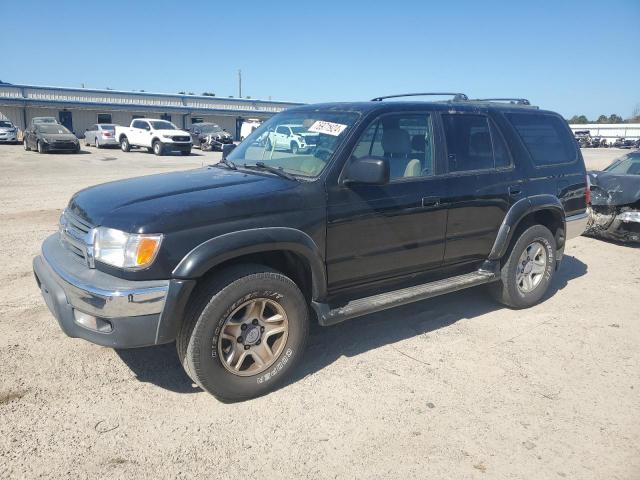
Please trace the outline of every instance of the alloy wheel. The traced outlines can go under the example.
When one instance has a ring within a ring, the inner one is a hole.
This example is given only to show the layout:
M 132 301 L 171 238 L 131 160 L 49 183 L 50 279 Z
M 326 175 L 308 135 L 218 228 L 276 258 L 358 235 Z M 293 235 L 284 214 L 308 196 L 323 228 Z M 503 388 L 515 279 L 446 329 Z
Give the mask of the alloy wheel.
M 519 290 L 523 293 L 530 293 L 539 285 L 543 278 L 547 267 L 547 254 L 545 246 L 540 241 L 535 241 L 527 246 L 522 253 L 519 259 L 516 271 L 516 282 Z

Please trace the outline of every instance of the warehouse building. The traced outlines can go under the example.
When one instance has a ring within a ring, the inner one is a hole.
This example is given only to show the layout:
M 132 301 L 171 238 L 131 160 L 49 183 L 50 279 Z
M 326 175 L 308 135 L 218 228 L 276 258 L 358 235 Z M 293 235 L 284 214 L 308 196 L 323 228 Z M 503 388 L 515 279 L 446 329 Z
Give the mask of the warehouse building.
M 33 117 L 47 116 L 55 118 L 78 136 L 82 136 L 87 128 L 97 123 L 113 123 L 121 125 L 129 125 L 132 119 L 145 117 L 167 119 L 182 128 L 189 128 L 193 123 L 208 122 L 216 123 L 238 138 L 242 122 L 249 119 L 263 120 L 298 103 L 204 96 L 90 89 L 35 86 L 31 85 L 0 84 L 0 119 L 9 119 L 17 126 L 22 129 L 29 125 Z

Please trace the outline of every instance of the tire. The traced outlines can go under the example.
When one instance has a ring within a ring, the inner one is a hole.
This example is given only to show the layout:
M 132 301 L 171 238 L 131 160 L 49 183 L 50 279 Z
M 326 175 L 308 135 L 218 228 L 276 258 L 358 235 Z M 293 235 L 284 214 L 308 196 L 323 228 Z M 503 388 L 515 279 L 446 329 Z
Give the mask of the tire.
M 43 154 L 45 153 L 45 150 L 42 144 L 43 143 L 39 141 L 38 140 L 36 145 L 38 153 Z
M 153 150 L 153 148 L 152 147 L 148 147 L 146 148 L 148 153 L 154 153 Z
M 298 154 L 299 150 L 299 145 L 295 142 L 291 142 L 290 149 L 292 154 Z
M 120 146 L 122 151 L 124 152 L 128 152 L 131 150 L 131 146 L 126 136 L 122 136 L 120 140 Z
M 31 149 L 28 145 L 28 143 L 26 137 L 23 141 L 23 146 L 25 151 L 30 151 Z
M 157 140 L 153 142 L 152 147 L 153 151 L 156 156 L 161 156 L 164 154 L 162 142 L 161 142 Z
M 177 338 L 178 355 L 188 375 L 202 388 L 224 402 L 235 402 L 263 395 L 275 389 L 288 377 L 302 357 L 309 329 L 309 319 L 308 308 L 303 295 L 295 283 L 283 274 L 264 266 L 245 264 L 231 267 L 221 272 L 201 286 L 188 305 L 187 312 Z M 250 315 L 246 321 L 231 321 L 234 315 L 246 315 L 251 305 L 263 302 L 270 307 L 262 308 L 271 319 L 280 314 L 286 333 L 280 332 L 268 337 L 261 331 L 279 323 L 270 322 L 254 324 Z M 235 358 L 244 359 L 238 369 L 232 373 L 233 365 L 224 360 L 225 348 L 237 348 Z M 237 334 L 251 336 L 253 343 L 249 346 L 247 340 L 240 338 L 233 342 L 229 341 Z M 252 351 L 264 356 L 266 360 L 262 366 L 255 361 Z M 268 351 L 275 351 L 272 359 L 262 353 L 264 348 L 273 340 Z
M 101 147 L 98 139 L 96 136 L 95 141 L 95 147 L 96 149 L 100 149 Z
M 491 292 L 495 299 L 506 306 L 516 309 L 528 308 L 538 303 L 546 293 L 555 273 L 556 261 L 556 244 L 553 234 L 543 225 L 533 225 L 525 229 L 514 244 L 501 270 L 501 280 L 490 285 Z M 526 277 L 532 279 L 528 285 Z M 527 270 L 531 270 L 531 275 L 527 275 Z M 522 261 L 528 262 L 523 266 Z M 538 269 L 539 273 L 533 273 Z M 531 261 L 526 260 L 531 257 Z

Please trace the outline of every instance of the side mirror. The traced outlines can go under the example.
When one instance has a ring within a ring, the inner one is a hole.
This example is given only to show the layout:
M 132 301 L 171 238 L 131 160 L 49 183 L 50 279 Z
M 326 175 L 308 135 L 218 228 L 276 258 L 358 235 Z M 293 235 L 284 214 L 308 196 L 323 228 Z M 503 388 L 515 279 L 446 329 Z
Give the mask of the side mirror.
M 236 148 L 236 145 L 234 144 L 224 144 L 222 147 L 222 158 L 225 159 L 226 159 L 229 154 Z
M 359 159 L 353 159 L 349 165 L 346 172 L 345 183 L 350 184 L 361 184 L 382 185 L 389 182 L 389 164 L 386 159 L 377 157 L 366 157 Z

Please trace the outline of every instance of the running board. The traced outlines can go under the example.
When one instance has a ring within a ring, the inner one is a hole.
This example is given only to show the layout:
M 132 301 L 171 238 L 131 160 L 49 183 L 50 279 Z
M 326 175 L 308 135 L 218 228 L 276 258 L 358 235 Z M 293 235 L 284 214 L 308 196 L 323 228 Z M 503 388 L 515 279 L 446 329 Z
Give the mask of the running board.
M 332 309 L 329 304 L 325 303 L 312 302 L 312 306 L 316 313 L 320 325 L 325 326 L 333 325 L 352 318 L 384 310 L 449 293 L 478 285 L 489 283 L 499 278 L 497 274 L 491 271 L 479 270 L 474 272 L 411 287 L 353 300 L 342 306 Z

